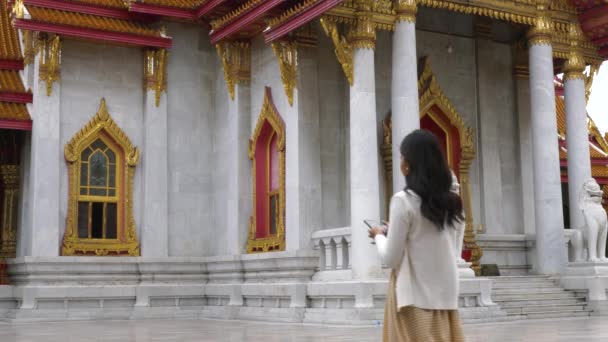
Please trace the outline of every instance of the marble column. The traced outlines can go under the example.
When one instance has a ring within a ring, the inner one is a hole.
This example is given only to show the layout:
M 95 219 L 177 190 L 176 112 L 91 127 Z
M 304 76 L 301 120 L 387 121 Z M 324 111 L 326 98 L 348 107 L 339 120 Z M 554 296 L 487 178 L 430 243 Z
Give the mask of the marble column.
M 167 138 L 167 92 L 161 92 L 158 104 L 156 100 L 156 90 L 148 89 L 145 94 L 144 129 L 144 144 L 142 160 L 143 171 L 144 207 L 142 224 L 140 232 L 141 255 L 147 257 L 168 257 L 168 170 L 167 157 L 168 151 Z
M 416 12 L 416 0 L 401 0 L 396 2 L 397 20 L 395 24 L 395 31 L 393 35 L 392 76 L 391 92 L 392 96 L 392 154 L 393 166 L 392 170 L 393 186 L 393 192 L 397 192 L 403 189 L 405 185 L 405 179 L 400 170 L 399 163 L 401 157 L 400 146 L 402 139 L 411 132 L 420 128 L 419 100 L 416 47 L 416 30 L 415 26 Z
M 529 62 L 531 117 L 533 144 L 533 156 L 535 204 L 536 243 L 537 256 L 535 268 L 540 274 L 560 274 L 564 268 L 567 260 L 563 240 L 563 231 L 564 227 L 562 211 L 561 180 L 560 174 L 555 99 L 553 60 L 551 41 L 551 20 L 547 11 L 548 3 L 540 0 L 537 6 L 538 16 L 535 27 L 530 31 Z
M 244 254 L 248 235 L 249 223 L 252 208 L 251 191 L 251 163 L 249 159 L 248 152 L 250 134 L 250 87 L 247 82 L 241 81 L 235 85 L 235 93 L 234 100 L 228 99 L 227 112 L 220 114 L 228 116 L 227 138 L 225 141 L 228 153 L 225 157 L 227 162 L 228 178 L 226 191 L 227 201 L 226 213 L 234 213 L 226 216 L 226 247 L 225 254 Z
M 58 37 L 45 37 L 40 39 L 40 47 L 39 58 L 35 59 L 34 72 L 33 104 L 29 106 L 33 124 L 31 135 L 31 149 L 29 190 L 27 195 L 29 199 L 29 220 L 23 228 L 23 252 L 25 256 L 41 256 L 50 257 L 59 255 L 60 240 L 65 227 L 65 219 L 60 216 L 59 202 L 67 200 L 60 197 L 60 177 L 61 163 L 64 163 L 63 154 L 63 147 L 60 142 L 61 87 L 58 81 L 59 75 L 61 42 Z M 51 54 L 57 54 L 56 58 L 51 58 Z
M 570 32 L 571 46 L 569 58 L 566 62 L 564 68 L 564 78 L 566 117 L 566 137 L 568 156 L 568 178 L 570 221 L 570 228 L 582 229 L 585 224 L 583 216 L 578 203 L 583 183 L 591 177 L 591 167 L 587 123 L 585 85 L 583 72 L 585 68 L 585 61 L 578 48 L 578 43 L 582 36 L 579 26 L 571 23 Z
M 381 275 L 381 264 L 375 246 L 371 244 L 363 219 L 379 220 L 380 216 L 380 202 L 378 152 L 378 141 L 377 136 L 375 78 L 374 59 L 375 33 L 369 21 L 360 19 L 356 27 L 353 31 L 354 63 L 354 82 L 350 88 L 350 179 L 352 246 L 352 262 L 353 278 L 360 280 L 366 280 L 376 278 Z

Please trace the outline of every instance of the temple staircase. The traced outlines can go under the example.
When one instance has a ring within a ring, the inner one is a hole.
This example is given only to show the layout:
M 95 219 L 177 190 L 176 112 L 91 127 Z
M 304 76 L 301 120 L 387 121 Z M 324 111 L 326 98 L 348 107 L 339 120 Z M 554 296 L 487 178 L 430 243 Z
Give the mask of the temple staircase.
M 492 277 L 493 283 L 492 299 L 497 304 L 507 313 L 509 319 L 537 319 L 567 317 L 576 317 L 589 316 L 591 313 L 587 306 L 586 298 L 574 292 L 563 289 L 556 280 L 547 276 L 503 276 L 499 277 Z

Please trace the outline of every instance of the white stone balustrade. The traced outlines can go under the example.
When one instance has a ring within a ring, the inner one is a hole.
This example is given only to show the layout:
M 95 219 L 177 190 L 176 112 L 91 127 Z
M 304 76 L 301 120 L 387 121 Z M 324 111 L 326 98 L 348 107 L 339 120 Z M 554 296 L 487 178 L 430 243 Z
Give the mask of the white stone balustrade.
M 351 227 L 347 227 L 343 228 L 328 229 L 315 232 L 312 236 L 314 243 L 314 249 L 319 251 L 320 258 L 319 271 L 327 271 L 346 270 L 351 268 L 350 256 L 351 238 Z

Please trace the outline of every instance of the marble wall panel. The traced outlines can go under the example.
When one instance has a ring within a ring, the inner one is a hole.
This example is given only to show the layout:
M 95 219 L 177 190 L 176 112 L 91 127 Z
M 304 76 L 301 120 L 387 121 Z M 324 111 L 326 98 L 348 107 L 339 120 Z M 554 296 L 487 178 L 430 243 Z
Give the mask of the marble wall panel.
M 490 234 L 518 234 L 523 232 L 520 180 L 519 174 L 520 164 L 518 157 L 518 151 L 519 142 L 514 81 L 510 46 L 479 39 L 478 43 L 479 103 L 479 124 L 480 158 L 482 165 L 482 206 L 485 231 Z
M 181 24 L 172 24 L 168 28 L 173 39 L 173 47 L 169 55 L 168 72 L 168 112 L 169 214 L 169 256 L 194 256 L 213 255 L 217 253 L 218 245 L 214 239 L 218 234 L 212 223 L 212 175 L 214 167 L 211 156 L 212 146 L 212 114 L 214 110 L 215 77 L 217 70 L 215 49 L 209 44 L 207 32 L 196 26 Z
M 348 98 L 348 83 L 334 52 L 333 43 L 324 35 L 320 35 L 318 54 L 318 77 L 320 137 L 321 165 L 323 228 L 329 228 L 344 227 L 350 224 L 350 212 L 349 197 L 347 140 L 348 130 L 348 106 L 346 102 Z

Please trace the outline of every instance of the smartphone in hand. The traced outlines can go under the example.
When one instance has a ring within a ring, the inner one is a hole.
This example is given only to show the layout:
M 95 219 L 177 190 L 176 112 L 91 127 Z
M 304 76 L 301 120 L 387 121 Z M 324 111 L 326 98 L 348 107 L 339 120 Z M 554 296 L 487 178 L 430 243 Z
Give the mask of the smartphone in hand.
M 364 220 L 363 221 L 368 228 L 371 229 L 374 227 L 384 227 L 384 234 L 386 237 L 388 229 L 388 228 L 386 223 L 382 221 L 372 220 L 366 220 L 368 219 Z M 371 244 L 375 244 L 375 241 L 372 241 Z

